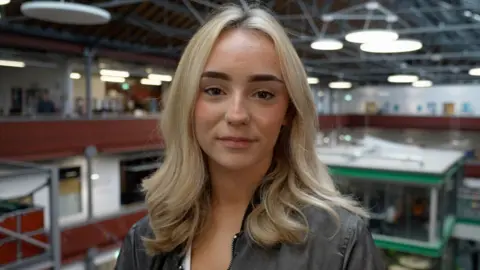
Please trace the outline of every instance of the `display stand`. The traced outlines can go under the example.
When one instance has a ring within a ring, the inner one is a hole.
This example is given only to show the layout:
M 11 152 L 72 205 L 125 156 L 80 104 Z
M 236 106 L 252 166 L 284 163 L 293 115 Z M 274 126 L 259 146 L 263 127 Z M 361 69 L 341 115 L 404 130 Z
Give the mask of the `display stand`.
M 453 269 L 455 248 L 450 247 L 455 244 L 450 240 L 455 226 L 456 218 L 456 182 L 463 178 L 463 172 L 464 154 L 460 151 L 425 149 L 417 147 L 391 143 L 374 138 L 368 137 L 354 145 L 338 145 L 334 147 L 317 148 L 317 152 L 320 158 L 328 167 L 342 193 L 350 194 L 360 201 L 371 213 L 369 221 L 369 226 L 377 246 L 386 251 L 388 261 L 393 265 L 401 264 L 411 268 L 415 264 L 429 265 L 430 269 Z
M 33 164 L 5 161 L 0 161 L 0 190 L 4 190 L 0 194 L 0 269 L 60 269 L 61 261 L 60 232 L 58 222 L 58 169 L 44 167 Z M 33 204 L 34 194 L 45 187 L 48 187 L 49 205 L 49 229 L 44 228 L 44 208 Z M 32 182 L 32 180 L 38 180 L 39 185 L 32 190 L 25 189 L 22 199 L 18 200 L 18 196 L 10 197 L 8 193 L 8 186 L 14 185 L 18 186 L 24 184 L 20 181 Z

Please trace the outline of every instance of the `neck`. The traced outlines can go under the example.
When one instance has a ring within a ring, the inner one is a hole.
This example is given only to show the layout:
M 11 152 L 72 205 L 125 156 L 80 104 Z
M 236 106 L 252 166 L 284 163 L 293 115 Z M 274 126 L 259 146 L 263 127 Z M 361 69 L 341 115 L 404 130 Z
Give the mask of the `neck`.
M 270 166 L 270 160 L 258 163 L 254 168 L 243 169 L 240 171 L 226 169 L 218 164 L 212 162 L 209 164 L 210 178 L 212 189 L 212 202 L 214 206 L 227 207 L 233 207 L 235 206 L 246 207 L 252 198 L 258 186 L 260 185 Z

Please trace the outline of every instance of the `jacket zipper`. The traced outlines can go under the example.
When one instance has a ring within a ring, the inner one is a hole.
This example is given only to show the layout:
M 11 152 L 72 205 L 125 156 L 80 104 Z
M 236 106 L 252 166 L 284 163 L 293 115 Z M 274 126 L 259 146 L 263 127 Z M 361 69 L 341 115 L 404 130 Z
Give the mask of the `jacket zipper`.
M 231 250 L 232 252 L 232 257 L 229 265 L 227 269 L 227 270 L 231 270 L 233 262 L 235 255 L 235 247 L 238 236 L 238 234 L 235 234 L 233 238 Z

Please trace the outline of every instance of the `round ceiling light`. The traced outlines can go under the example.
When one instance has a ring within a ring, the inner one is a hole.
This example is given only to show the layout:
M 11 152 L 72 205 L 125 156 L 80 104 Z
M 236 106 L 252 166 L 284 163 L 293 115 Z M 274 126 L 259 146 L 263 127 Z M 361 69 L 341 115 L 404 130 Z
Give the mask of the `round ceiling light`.
M 319 39 L 312 43 L 311 44 L 311 48 L 315 50 L 324 50 L 328 51 L 333 50 L 339 50 L 343 48 L 343 43 L 337 40 L 333 39 Z
M 469 75 L 474 76 L 480 76 L 480 68 L 473 68 L 469 70 Z
M 96 7 L 88 5 L 68 2 L 44 1 L 37 1 L 33 2 L 26 2 L 21 5 L 21 10 L 24 15 L 28 17 L 40 20 L 63 24 L 88 25 L 104 24 L 109 22 L 111 18 L 111 14 L 106 10 Z
M 352 87 L 352 83 L 347 81 L 334 81 L 336 82 L 331 82 L 329 83 L 329 87 L 333 89 L 348 89 Z
M 12 1 L 10 0 L 0 0 L 0 7 L 2 5 L 6 5 L 10 3 Z
M 392 30 L 382 29 L 369 29 L 365 30 L 355 31 L 350 33 L 345 36 L 346 40 L 352 43 L 361 43 L 359 44 L 374 42 L 396 41 L 399 37 L 398 33 Z
M 388 82 L 393 83 L 412 83 L 419 80 L 418 76 L 414 75 L 390 75 L 388 78 Z
M 399 53 L 416 51 L 422 48 L 422 44 L 419 40 L 405 39 L 394 40 L 396 41 L 382 42 L 363 43 L 359 48 L 363 51 L 373 53 Z
M 412 83 L 413 88 L 414 87 L 417 87 L 422 88 L 431 87 L 433 84 L 433 82 L 429 80 L 419 80 Z

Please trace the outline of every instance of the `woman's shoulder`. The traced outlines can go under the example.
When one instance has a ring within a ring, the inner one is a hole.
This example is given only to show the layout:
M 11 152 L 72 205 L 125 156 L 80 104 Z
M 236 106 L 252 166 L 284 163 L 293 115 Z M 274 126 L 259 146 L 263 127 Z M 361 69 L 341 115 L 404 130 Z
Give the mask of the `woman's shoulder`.
M 137 221 L 130 229 L 128 234 L 133 236 L 140 237 L 153 237 L 153 232 L 150 225 L 150 221 L 148 216 L 144 216 L 144 217 Z
M 367 220 L 361 216 L 342 207 L 333 207 L 332 212 L 316 207 L 307 207 L 304 212 L 308 221 L 310 232 L 315 242 L 315 246 L 319 246 L 325 245 L 330 248 L 335 247 L 338 252 L 343 256 L 343 264 L 351 266 L 344 269 L 374 269 L 376 270 L 385 269 L 382 257 L 374 242 L 373 238 L 368 228 Z
M 117 259 L 116 268 L 114 268 L 118 270 L 129 269 L 148 269 L 148 267 L 151 263 L 152 257 L 147 253 L 143 243 L 144 238 L 153 238 L 153 232 L 150 226 L 149 219 L 148 217 L 144 217 L 136 222 L 129 230 L 123 241 L 120 253 Z

